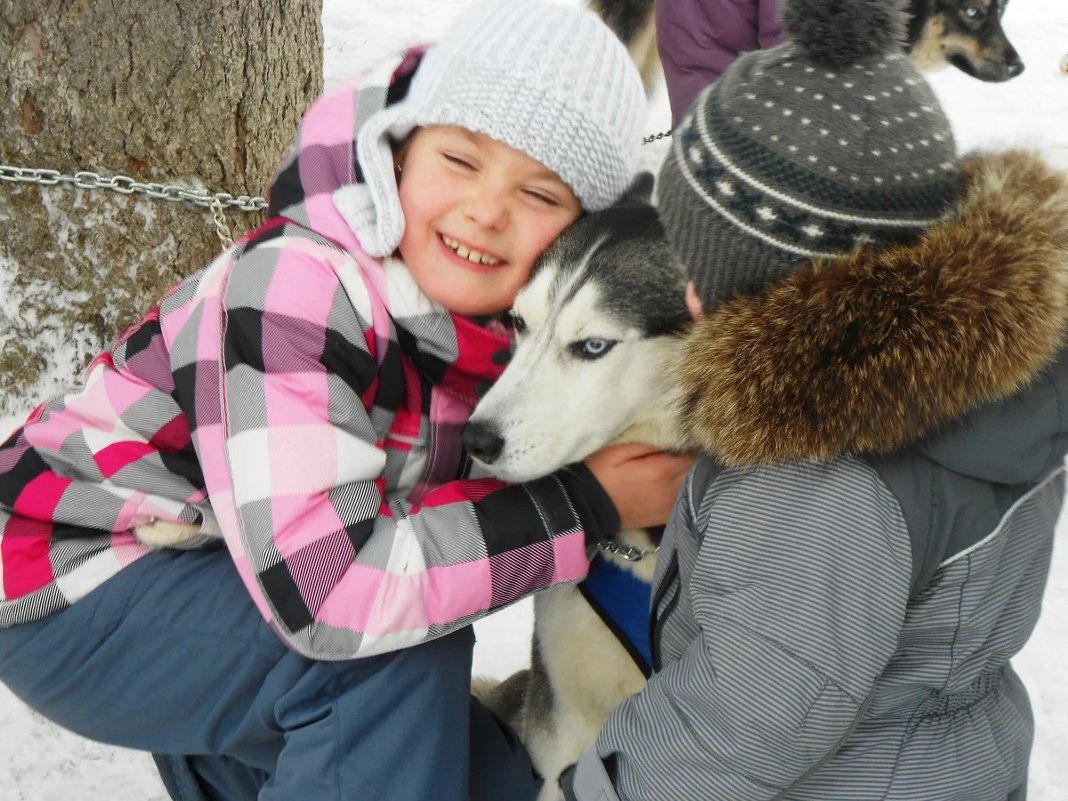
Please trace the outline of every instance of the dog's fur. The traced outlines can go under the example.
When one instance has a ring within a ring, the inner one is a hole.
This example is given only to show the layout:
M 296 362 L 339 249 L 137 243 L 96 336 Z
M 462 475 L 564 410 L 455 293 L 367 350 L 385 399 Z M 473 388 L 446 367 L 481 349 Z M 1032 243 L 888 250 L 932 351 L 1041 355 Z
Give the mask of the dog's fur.
M 654 209 L 632 196 L 621 205 L 586 217 L 570 228 L 543 256 L 530 283 L 520 293 L 513 308 L 524 324 L 511 364 L 474 411 L 464 435 L 471 451 L 495 475 L 514 482 L 535 478 L 582 459 L 609 442 L 637 441 L 677 450 L 688 445 L 677 425 L 678 394 L 666 376 L 673 375 L 682 332 L 691 323 L 684 299 L 685 282 L 680 268 L 670 254 Z M 536 768 L 546 778 L 545 798 L 554 798 L 558 772 L 578 759 L 617 704 L 642 687 L 646 679 L 627 651 L 575 586 L 552 589 L 535 597 L 535 626 L 531 670 L 520 672 L 496 687 L 476 681 L 475 692 L 515 727 L 530 750 Z M 656 556 L 629 562 L 613 554 L 601 553 L 649 584 L 652 579 Z M 659 532 L 621 531 L 619 542 L 646 550 L 659 543 Z M 583 346 L 589 342 L 615 343 L 598 358 L 582 358 Z M 652 184 L 647 175 L 639 195 Z M 487 452 L 487 437 L 496 444 Z
M 657 45 L 653 4 L 653 0 L 586 0 L 586 6 L 599 15 L 627 47 L 631 57 L 638 69 L 647 92 L 651 92 L 661 73 L 660 63 Z
M 994 82 L 1009 80 L 1023 72 L 1024 65 L 1002 28 L 1001 19 L 1007 0 L 909 0 L 907 7 L 910 18 L 906 48 L 919 68 L 924 71 L 932 71 L 951 65 L 980 80 Z M 627 46 L 649 90 L 658 75 L 658 54 L 655 41 L 654 0 L 587 0 L 587 5 L 601 16 Z

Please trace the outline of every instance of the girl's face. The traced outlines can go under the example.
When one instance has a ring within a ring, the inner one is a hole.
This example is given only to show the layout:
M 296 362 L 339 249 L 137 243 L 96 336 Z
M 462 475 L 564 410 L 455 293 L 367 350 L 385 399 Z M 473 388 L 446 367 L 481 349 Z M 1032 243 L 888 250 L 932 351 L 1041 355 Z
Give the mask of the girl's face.
M 399 247 L 400 255 L 424 293 L 449 310 L 464 315 L 491 315 L 510 308 L 516 295 L 531 274 L 536 259 L 561 232 L 581 215 L 581 205 L 569 187 L 555 174 L 530 157 L 487 136 L 452 126 L 427 126 L 416 131 L 407 142 L 400 163 L 399 193 L 406 229 Z

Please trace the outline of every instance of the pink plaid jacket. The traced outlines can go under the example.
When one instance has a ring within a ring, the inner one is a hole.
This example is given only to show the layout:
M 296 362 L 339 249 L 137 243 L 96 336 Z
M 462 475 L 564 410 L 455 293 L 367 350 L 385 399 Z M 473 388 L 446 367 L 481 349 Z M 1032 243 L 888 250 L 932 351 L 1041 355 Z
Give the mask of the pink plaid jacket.
M 438 308 L 422 295 L 401 263 L 368 257 L 331 201 L 334 190 L 362 182 L 353 147 L 358 122 L 400 90 L 419 60 L 417 51 L 373 80 L 343 87 L 314 103 L 272 188 L 272 217 L 263 227 L 174 290 L 89 367 L 83 388 L 42 404 L 0 450 L 0 626 L 18 625 L 63 609 L 149 551 L 130 531 L 151 518 L 200 524 L 199 544 L 222 537 L 254 602 L 292 649 L 317 659 L 348 659 L 407 647 L 448 632 L 540 588 L 581 579 L 587 571 L 586 538 L 610 535 L 615 511 L 584 468 L 520 486 L 471 478 L 458 433 L 477 399 L 476 387 L 499 376 L 509 337 Z

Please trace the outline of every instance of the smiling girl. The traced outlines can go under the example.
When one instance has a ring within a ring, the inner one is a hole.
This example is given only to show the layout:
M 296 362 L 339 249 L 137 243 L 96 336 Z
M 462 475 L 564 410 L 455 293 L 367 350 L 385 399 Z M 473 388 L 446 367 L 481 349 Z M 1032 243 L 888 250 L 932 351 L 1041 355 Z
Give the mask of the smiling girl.
M 424 127 L 413 134 L 397 164 L 402 166 L 399 194 L 407 225 L 399 246 L 401 257 L 419 287 L 432 300 L 457 313 L 467 315 L 491 315 L 508 308 L 531 273 L 534 260 L 563 229 L 581 215 L 582 205 L 566 182 L 549 169 L 523 153 L 485 135 L 454 126 Z
M 90 367 L 83 389 L 47 401 L 0 449 L 0 679 L 37 711 L 90 738 L 155 752 L 166 787 L 175 799 L 456 799 L 534 797 L 538 782 L 516 740 L 468 695 L 473 620 L 545 587 L 584 577 L 588 545 L 625 526 L 664 523 L 689 461 L 634 446 L 606 451 L 547 478 L 513 487 L 472 475 L 458 435 L 481 390 L 502 372 L 511 341 L 500 319 L 546 246 L 585 211 L 607 207 L 624 192 L 633 173 L 645 103 L 639 78 L 622 47 L 592 13 L 533 0 L 491 0 L 473 8 L 438 46 L 409 53 L 313 104 L 273 184 L 267 224 L 178 287 Z M 152 550 L 134 532 L 190 530 L 182 549 Z

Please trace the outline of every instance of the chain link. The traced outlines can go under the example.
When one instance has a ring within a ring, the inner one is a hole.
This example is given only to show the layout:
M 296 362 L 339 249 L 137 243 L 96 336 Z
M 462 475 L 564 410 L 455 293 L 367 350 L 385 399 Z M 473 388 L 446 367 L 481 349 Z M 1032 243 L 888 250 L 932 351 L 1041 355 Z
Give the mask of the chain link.
M 211 207 L 216 234 L 222 244 L 224 249 L 230 248 L 233 244 L 232 234 L 228 225 L 224 211 L 224 207 L 220 199 L 216 198 Z
M 659 546 L 649 549 L 643 549 L 635 546 L 627 545 L 622 545 L 613 540 L 602 540 L 597 543 L 597 547 L 601 550 L 610 553 L 615 554 L 627 561 L 636 562 L 644 559 L 655 554 L 659 551 Z
M 657 141 L 672 135 L 671 130 L 666 130 L 646 136 L 642 140 L 642 145 L 647 145 L 655 141 Z
M 260 211 L 267 207 L 266 199 L 258 196 L 240 195 L 235 196 L 226 192 L 209 193 L 175 185 L 169 185 L 153 182 L 140 182 L 128 176 L 118 175 L 107 177 L 91 171 L 79 171 L 71 175 L 50 169 L 17 167 L 0 163 L 0 181 L 35 184 L 43 186 L 66 184 L 82 189 L 107 189 L 123 195 L 142 194 L 150 198 L 179 203 L 186 203 L 211 210 L 217 235 L 225 248 L 234 244 L 224 212 L 233 209 L 249 212 Z
M 183 202 L 206 208 L 220 207 L 226 209 L 237 209 L 243 211 L 258 211 L 267 207 L 267 201 L 263 197 L 244 195 L 235 196 L 226 192 L 210 193 L 180 186 L 149 182 L 140 182 L 130 177 L 122 175 L 106 177 L 91 171 L 80 171 L 70 175 L 49 169 L 17 167 L 0 163 L 0 181 L 31 183 L 48 186 L 60 184 L 69 184 L 82 189 L 107 189 L 122 194 L 140 193 L 152 198 L 173 202 Z

